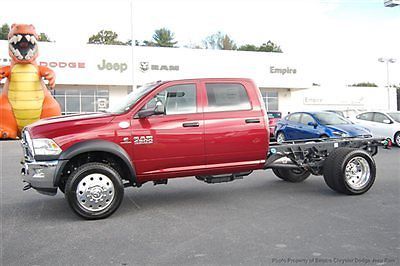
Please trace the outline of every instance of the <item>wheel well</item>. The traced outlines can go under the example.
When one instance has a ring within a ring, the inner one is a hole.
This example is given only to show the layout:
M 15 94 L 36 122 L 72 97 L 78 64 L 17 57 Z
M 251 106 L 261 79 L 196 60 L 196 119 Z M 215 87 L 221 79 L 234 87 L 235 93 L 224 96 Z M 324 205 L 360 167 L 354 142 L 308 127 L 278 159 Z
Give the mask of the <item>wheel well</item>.
M 119 174 L 123 180 L 126 180 L 133 184 L 134 182 L 133 178 L 130 173 L 126 164 L 120 157 L 111 153 L 100 151 L 94 152 L 87 152 L 79 154 L 70 159 L 67 163 L 62 170 L 59 183 L 59 186 L 64 187 L 67 179 L 71 173 L 82 165 L 87 163 L 94 162 L 104 163 L 110 166 L 116 170 Z
M 322 134 L 321 133 L 320 138 L 328 138 L 330 137 L 326 134 Z

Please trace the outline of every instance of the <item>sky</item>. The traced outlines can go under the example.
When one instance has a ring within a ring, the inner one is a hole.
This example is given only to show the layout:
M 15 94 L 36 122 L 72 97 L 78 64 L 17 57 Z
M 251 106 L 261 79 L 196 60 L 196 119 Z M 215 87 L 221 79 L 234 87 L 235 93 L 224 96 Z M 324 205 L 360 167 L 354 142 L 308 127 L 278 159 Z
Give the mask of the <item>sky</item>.
M 109 29 L 118 33 L 120 40 L 125 41 L 132 38 L 140 40 L 150 40 L 156 28 L 166 27 L 175 33 L 175 38 L 179 46 L 201 44 L 204 38 L 218 31 L 226 33 L 239 45 L 250 43 L 260 45 L 270 40 L 281 46 L 283 52 L 301 63 L 316 82 L 324 85 L 349 84 L 360 82 L 374 82 L 380 85 L 386 84 L 386 65 L 378 62 L 378 57 L 388 57 L 397 59 L 397 63 L 389 65 L 391 83 L 400 84 L 400 6 L 390 8 L 384 7 L 384 0 L 119 0 L 76 0 L 62 1 L 38 0 L 34 1 L 10 0 L 3 0 L 0 24 L 25 23 L 34 24 L 39 32 L 46 32 L 51 39 L 60 44 L 74 46 L 84 45 L 90 36 L 103 29 Z

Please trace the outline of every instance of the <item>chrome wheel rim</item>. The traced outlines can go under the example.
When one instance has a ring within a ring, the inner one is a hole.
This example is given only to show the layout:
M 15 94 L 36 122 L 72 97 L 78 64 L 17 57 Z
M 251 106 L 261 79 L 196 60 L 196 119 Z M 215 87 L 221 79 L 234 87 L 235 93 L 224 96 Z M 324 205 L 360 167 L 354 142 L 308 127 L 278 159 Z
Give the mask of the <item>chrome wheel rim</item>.
M 83 209 L 90 211 L 101 211 L 107 208 L 111 203 L 114 197 L 115 191 L 113 183 L 110 178 L 105 175 L 99 173 L 95 173 L 86 176 L 79 182 L 76 191 L 76 197 L 79 204 Z
M 278 133 L 277 138 L 277 143 L 281 143 L 285 141 L 285 137 L 284 137 L 283 133 Z
M 353 157 L 347 164 L 345 168 L 345 181 L 347 185 L 351 188 L 355 190 L 360 190 L 366 187 L 371 179 L 371 175 L 370 166 L 368 162 L 365 158 L 361 157 Z

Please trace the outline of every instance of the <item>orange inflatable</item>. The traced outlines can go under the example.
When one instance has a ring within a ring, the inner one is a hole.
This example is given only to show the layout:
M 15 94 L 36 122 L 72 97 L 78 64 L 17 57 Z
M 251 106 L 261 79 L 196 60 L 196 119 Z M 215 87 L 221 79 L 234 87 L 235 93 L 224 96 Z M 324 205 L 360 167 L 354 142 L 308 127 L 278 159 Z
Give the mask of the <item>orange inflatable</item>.
M 8 138 L 15 139 L 19 137 L 22 128 L 42 118 L 61 115 L 60 107 L 58 103 L 52 96 L 44 83 L 43 78 L 48 80 L 50 88 L 54 88 L 55 84 L 55 75 L 53 71 L 47 67 L 37 65 L 36 59 L 38 56 L 38 36 L 33 25 L 19 24 L 13 24 L 8 35 L 9 49 L 9 54 L 11 58 L 11 65 L 0 67 L 0 80 L 7 77 L 0 99 L 0 138 Z

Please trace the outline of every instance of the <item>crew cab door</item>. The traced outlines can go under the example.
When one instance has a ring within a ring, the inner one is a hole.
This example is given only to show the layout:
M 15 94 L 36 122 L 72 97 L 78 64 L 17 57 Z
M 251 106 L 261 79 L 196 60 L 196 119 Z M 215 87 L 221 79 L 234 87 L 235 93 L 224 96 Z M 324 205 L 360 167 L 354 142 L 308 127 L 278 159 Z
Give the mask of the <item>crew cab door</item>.
M 209 169 L 216 168 L 237 170 L 241 168 L 258 165 L 265 161 L 268 143 L 267 127 L 260 104 L 260 98 L 258 94 L 258 89 L 252 83 L 234 81 L 230 82 L 220 81 L 202 81 L 204 105 L 205 145 L 206 163 Z
M 161 86 L 153 93 L 151 98 L 141 109 L 147 109 L 155 107 L 158 101 L 161 101 L 165 109 L 165 114 L 153 115 L 146 118 L 134 118 L 132 123 L 133 151 L 135 168 L 137 176 L 142 180 L 153 180 L 176 176 L 174 173 L 178 172 L 181 174 L 204 167 L 205 162 L 204 151 L 204 121 L 200 106 L 201 100 L 197 82 L 180 82 L 176 84 L 170 82 Z

